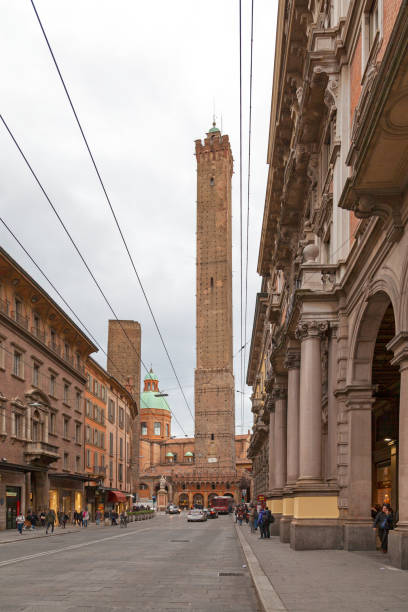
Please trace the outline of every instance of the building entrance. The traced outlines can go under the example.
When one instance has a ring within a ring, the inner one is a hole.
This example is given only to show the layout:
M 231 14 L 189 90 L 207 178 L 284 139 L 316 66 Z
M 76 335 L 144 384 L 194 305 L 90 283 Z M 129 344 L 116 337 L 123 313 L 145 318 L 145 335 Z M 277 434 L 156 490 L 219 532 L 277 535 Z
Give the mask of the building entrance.
M 21 487 L 6 486 L 6 529 L 16 529 L 16 516 L 20 513 L 21 508 Z
M 372 501 L 373 505 L 389 503 L 396 514 L 398 508 L 398 445 L 400 378 L 399 367 L 390 365 L 394 354 L 385 348 L 395 335 L 395 326 L 393 310 L 391 303 L 386 310 L 379 328 L 374 350 L 372 370 L 372 380 L 375 402 L 373 406 L 372 423 Z

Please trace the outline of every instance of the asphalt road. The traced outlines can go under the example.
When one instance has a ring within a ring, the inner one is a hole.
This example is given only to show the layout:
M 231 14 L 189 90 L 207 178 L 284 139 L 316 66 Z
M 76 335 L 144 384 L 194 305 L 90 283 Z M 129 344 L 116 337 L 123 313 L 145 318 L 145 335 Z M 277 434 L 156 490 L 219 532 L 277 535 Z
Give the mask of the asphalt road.
M 224 516 L 202 523 L 187 523 L 185 517 L 160 515 L 152 520 L 129 524 L 127 530 L 117 527 L 86 530 L 58 537 L 54 536 L 0 545 L 0 611 L 48 612 L 55 611 L 87 611 L 136 610 L 140 612 L 151 610 L 190 610 L 200 612 L 220 612 L 229 610 L 250 612 L 258 610 L 256 599 L 250 576 L 230 517 Z

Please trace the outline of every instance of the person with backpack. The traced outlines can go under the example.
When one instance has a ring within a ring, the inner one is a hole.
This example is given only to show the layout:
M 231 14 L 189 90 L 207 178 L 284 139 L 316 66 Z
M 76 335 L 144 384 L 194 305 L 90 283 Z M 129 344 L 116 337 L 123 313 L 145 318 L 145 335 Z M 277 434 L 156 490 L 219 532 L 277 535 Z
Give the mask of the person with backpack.
M 389 504 L 384 504 L 381 511 L 377 513 L 374 521 L 373 528 L 375 531 L 378 527 L 378 533 L 381 543 L 381 549 L 384 554 L 387 553 L 388 547 L 388 535 L 390 530 L 393 529 L 393 517 L 391 509 Z

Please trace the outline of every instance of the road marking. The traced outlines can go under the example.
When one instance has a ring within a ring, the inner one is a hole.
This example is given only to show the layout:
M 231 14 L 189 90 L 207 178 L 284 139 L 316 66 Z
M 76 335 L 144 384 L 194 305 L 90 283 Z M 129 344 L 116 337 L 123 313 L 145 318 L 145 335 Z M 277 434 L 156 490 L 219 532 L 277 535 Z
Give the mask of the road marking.
M 0 562 L 0 567 L 1 567 L 44 556 L 55 554 L 67 551 L 81 548 L 93 545 L 98 543 L 121 538 L 147 531 L 152 528 L 145 528 L 138 530 L 128 530 L 130 531 L 119 535 L 111 536 L 92 541 L 68 546 L 58 549 L 36 553 Z

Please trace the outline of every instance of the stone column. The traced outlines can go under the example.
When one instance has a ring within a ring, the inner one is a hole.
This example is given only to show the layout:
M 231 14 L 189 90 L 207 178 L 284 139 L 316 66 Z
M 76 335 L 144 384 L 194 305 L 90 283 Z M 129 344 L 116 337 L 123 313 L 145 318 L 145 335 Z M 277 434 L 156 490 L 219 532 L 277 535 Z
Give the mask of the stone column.
M 32 436 L 31 427 L 31 408 L 27 406 L 25 416 L 25 438 L 30 441 L 31 441 Z
M 287 424 L 286 447 L 287 468 L 286 481 L 284 490 L 282 515 L 280 523 L 280 541 L 285 542 L 290 542 L 290 526 L 293 516 L 293 507 L 294 503 L 293 494 L 293 486 L 297 481 L 299 470 L 299 395 L 300 373 L 300 356 L 299 351 L 288 351 L 285 363 L 285 366 L 288 371 L 287 406 Z
M 335 396 L 335 392 L 337 384 L 337 325 L 330 323 L 330 330 L 328 360 L 328 432 L 327 441 L 328 447 L 327 458 L 328 462 L 327 471 L 327 478 L 328 482 L 337 483 L 337 401 Z
M 395 357 L 391 364 L 398 363 L 400 368 L 400 395 L 399 418 L 398 463 L 399 466 L 398 481 L 399 514 L 397 528 L 389 533 L 389 555 L 392 565 L 407 570 L 408 568 L 408 332 L 401 332 L 385 347 L 389 350 L 393 350 Z
M 275 402 L 274 442 L 274 457 L 275 469 L 274 488 L 278 490 L 283 494 L 283 489 L 286 483 L 286 446 L 287 430 L 286 397 L 286 389 L 281 386 L 275 388 L 274 392 Z
M 275 487 L 275 468 L 274 449 L 275 439 L 274 441 L 275 433 L 275 409 L 274 404 L 270 411 L 269 428 L 268 451 L 268 459 L 269 479 L 268 488 L 271 492 Z
M 321 335 L 327 331 L 327 323 L 323 321 L 304 321 L 298 327 L 297 336 L 301 341 L 300 395 L 299 432 L 299 475 L 298 482 L 313 482 L 320 483 L 322 479 L 322 450 L 321 446 L 322 428 L 322 386 L 321 363 Z

